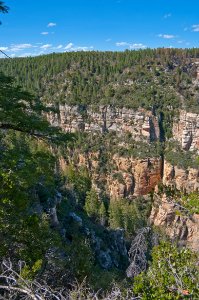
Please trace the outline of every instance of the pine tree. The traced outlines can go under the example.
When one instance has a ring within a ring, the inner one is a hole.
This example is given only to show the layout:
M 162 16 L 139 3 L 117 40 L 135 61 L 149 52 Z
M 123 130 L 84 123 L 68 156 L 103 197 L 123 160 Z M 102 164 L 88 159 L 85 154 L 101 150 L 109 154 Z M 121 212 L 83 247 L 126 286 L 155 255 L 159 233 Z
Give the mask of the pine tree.
M 87 192 L 86 200 L 85 201 L 85 205 L 84 207 L 86 212 L 89 216 L 94 218 L 97 219 L 99 215 L 99 212 L 100 204 L 98 196 L 95 190 L 93 189 L 90 190 L 92 191 Z
M 99 216 L 101 225 L 103 225 L 103 227 L 106 223 L 107 215 L 106 208 L 104 204 L 104 202 L 101 202 L 99 210 Z

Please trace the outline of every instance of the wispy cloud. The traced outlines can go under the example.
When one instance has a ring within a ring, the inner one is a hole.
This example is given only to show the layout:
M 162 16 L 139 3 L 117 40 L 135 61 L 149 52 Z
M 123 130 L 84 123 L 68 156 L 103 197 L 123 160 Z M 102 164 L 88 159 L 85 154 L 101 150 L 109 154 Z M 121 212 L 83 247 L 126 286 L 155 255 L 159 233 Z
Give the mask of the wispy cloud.
M 118 42 L 117 41 L 116 46 L 121 47 L 122 45 L 122 47 L 126 46 L 130 46 L 130 44 L 126 42 Z
M 70 43 L 67 44 L 64 49 L 67 50 L 71 49 L 72 48 L 74 44 L 70 42 Z
M 135 43 L 130 45 L 130 49 L 143 49 L 147 47 L 141 43 Z
M 54 48 L 56 49 L 62 49 L 63 47 L 63 45 L 59 45 Z
M 72 48 L 72 51 L 91 51 L 95 48 L 92 46 L 79 46 Z
M 54 27 L 58 24 L 51 22 L 49 23 L 48 23 L 47 27 Z
M 166 39 L 174 39 L 176 36 L 175 35 L 167 34 L 159 34 L 158 37 Z
M 91 51 L 95 48 L 92 46 L 77 46 L 75 45 L 71 42 L 67 44 L 64 48 L 67 52 L 72 51 Z
M 35 46 L 29 43 L 25 43 L 23 44 L 12 44 L 8 50 L 9 51 L 14 52 L 21 51 L 25 49 L 28 49 L 33 48 L 38 46 Z
M 48 32 L 41 32 L 42 35 L 48 35 L 50 33 Z
M 95 48 L 92 46 L 83 46 L 75 45 L 71 42 L 65 46 L 61 44 L 56 45 L 50 44 L 38 43 L 32 44 L 26 43 L 22 44 L 18 44 L 4 45 L 0 46 L 0 50 L 8 52 L 10 57 L 19 57 L 36 56 L 53 52 L 70 52 L 75 51 L 73 52 L 82 51 L 91 51 Z M 1 53 L 0 52 L 0 57 L 3 57 Z
M 41 46 L 40 49 L 48 49 L 52 47 L 52 44 L 45 44 Z
M 199 24 L 195 24 L 197 25 L 192 25 L 192 31 L 197 32 L 199 32 Z
M 0 46 L 0 50 L 3 51 L 9 50 L 8 49 L 8 47 L 6 47 Z
M 168 13 L 164 15 L 163 18 L 166 19 L 171 17 L 173 15 L 170 13 Z
M 117 42 L 116 45 L 118 47 L 127 47 L 131 49 L 143 49 L 147 47 L 143 44 L 141 43 L 135 43 L 121 42 Z

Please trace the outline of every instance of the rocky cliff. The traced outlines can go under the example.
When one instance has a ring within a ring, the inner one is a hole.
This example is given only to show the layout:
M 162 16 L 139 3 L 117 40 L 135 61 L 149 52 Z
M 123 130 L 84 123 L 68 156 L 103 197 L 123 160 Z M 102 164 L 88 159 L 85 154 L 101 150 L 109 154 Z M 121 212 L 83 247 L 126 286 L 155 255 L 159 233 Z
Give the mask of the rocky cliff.
M 157 190 L 157 186 L 162 184 L 163 186 L 186 193 L 194 192 L 199 190 L 199 169 L 195 166 L 184 168 L 170 162 L 162 155 L 153 157 L 149 156 L 142 158 L 130 155 L 122 155 L 116 152 L 108 154 L 100 151 L 92 151 L 82 152 L 76 149 L 76 167 L 85 166 L 90 174 L 93 188 L 100 194 L 102 189 L 110 199 L 126 198 L 133 201 L 135 197 L 146 195 Z M 89 107 L 87 109 L 76 106 L 71 107 L 66 105 L 62 106 L 60 105 L 59 109 L 60 113 L 48 115 L 52 124 L 61 126 L 66 132 L 74 132 L 78 131 L 90 133 L 102 134 L 110 132 L 115 132 L 119 142 L 124 133 L 131 133 L 131 138 L 136 141 L 144 141 L 152 147 L 151 142 L 159 141 L 161 137 L 161 126 L 159 118 L 148 111 L 141 109 L 137 111 L 124 108 L 114 108 L 110 106 L 100 106 L 97 112 Z M 178 207 L 175 202 L 165 196 L 158 196 L 155 192 L 154 197 L 155 201 L 151 212 L 150 221 L 153 225 L 164 228 L 166 234 L 172 239 L 178 240 L 178 243 L 185 244 L 194 250 L 199 250 L 199 242 L 198 238 L 199 230 L 199 217 L 197 214 L 187 215 L 182 213 L 178 214 Z M 174 118 L 172 128 L 173 135 L 172 140 L 179 142 L 183 151 L 199 151 L 199 115 L 181 110 L 178 117 Z M 68 161 L 62 158 L 60 162 L 62 170 L 73 160 L 74 152 Z M 102 160 L 103 162 L 106 156 L 105 164 L 105 168 L 102 168 Z M 129 146 L 124 144 L 124 148 Z
M 64 131 L 71 132 L 81 131 L 84 132 L 108 132 L 115 131 L 119 136 L 125 132 L 129 132 L 135 140 L 140 140 L 142 139 L 150 141 L 154 141 L 159 140 L 160 136 L 160 131 L 158 121 L 158 117 L 154 116 L 151 112 L 143 109 L 135 110 L 124 108 L 120 108 L 109 106 L 99 106 L 96 112 L 91 106 L 86 107 L 88 108 L 77 106 L 59 105 L 59 114 L 52 113 L 48 115 L 48 119 L 52 125 L 60 126 Z
M 161 180 L 162 164 L 162 160 L 160 157 L 158 158 L 134 159 L 136 158 L 128 157 L 129 158 L 120 157 L 117 155 L 113 155 L 113 162 L 117 170 L 110 176 L 109 175 L 107 180 L 109 193 L 111 198 L 116 198 L 123 197 L 121 198 L 136 196 L 145 195 L 152 192 L 155 187 Z M 117 173 L 121 174 L 121 178 L 117 179 Z
M 140 140 L 157 141 L 160 139 L 161 129 L 158 116 L 155 116 L 151 111 L 147 111 L 143 109 L 134 110 L 126 108 L 121 108 L 110 106 L 101 106 L 96 110 L 91 106 L 83 107 L 79 106 L 59 105 L 58 109 L 59 113 L 51 113 L 47 116 L 50 123 L 56 126 L 60 126 L 64 131 L 71 132 L 81 131 L 84 132 L 109 132 L 113 131 L 120 135 L 125 132 L 129 132 L 135 140 Z M 199 114 L 188 112 L 180 109 L 179 116 L 174 118 L 172 127 L 173 139 L 179 142 L 184 150 L 199 150 Z
M 107 194 L 111 198 L 127 198 L 132 199 L 135 197 L 142 195 L 146 195 L 154 190 L 157 185 L 162 183 L 163 185 L 182 192 L 190 193 L 199 190 L 199 170 L 196 168 L 189 168 L 186 170 L 172 165 L 166 161 L 163 162 L 162 157 L 140 159 L 132 157 L 124 157 L 117 154 L 109 157 L 107 164 L 112 165 L 112 171 L 104 173 L 99 171 L 100 152 L 92 152 L 85 155 L 78 154 L 77 166 L 85 166 L 89 171 L 91 175 L 93 185 L 95 189 L 100 191 L 102 182 Z M 62 171 L 66 167 L 68 163 L 62 158 L 60 161 Z
M 87 156 L 80 154 L 78 158 L 78 166 L 84 166 L 89 169 L 92 181 L 93 187 L 100 192 L 101 188 L 105 189 L 108 196 L 113 199 L 124 198 L 132 199 L 137 196 L 146 195 L 154 190 L 156 185 L 161 182 L 162 162 L 162 158 L 156 158 L 136 159 L 132 157 L 128 157 L 126 158 L 115 155 L 109 158 L 108 164 L 114 166 L 114 170 L 112 172 L 102 173 L 99 170 L 99 153 L 92 153 Z M 67 166 L 67 162 L 62 158 L 60 161 L 62 171 Z
M 164 162 L 164 166 L 163 181 L 162 179 L 163 185 L 172 187 L 180 191 L 186 192 L 188 193 L 199 190 L 199 170 L 196 168 L 190 168 L 186 169 L 186 170 L 170 164 L 170 163 L 166 161 Z
M 172 133 L 173 131 L 173 138 L 178 141 L 179 141 L 182 147 L 182 149 L 187 150 L 197 150 L 199 153 L 199 114 L 188 112 L 181 110 L 178 119 L 174 120 L 173 128 Z
M 159 196 L 155 195 L 155 202 L 151 213 L 150 220 L 151 224 L 163 229 L 168 236 L 173 240 L 177 241 L 181 245 L 186 245 L 191 248 L 195 251 L 199 251 L 199 214 L 188 215 L 181 212 L 178 204 L 174 202 L 172 198 L 168 197 L 164 194 L 161 199 Z

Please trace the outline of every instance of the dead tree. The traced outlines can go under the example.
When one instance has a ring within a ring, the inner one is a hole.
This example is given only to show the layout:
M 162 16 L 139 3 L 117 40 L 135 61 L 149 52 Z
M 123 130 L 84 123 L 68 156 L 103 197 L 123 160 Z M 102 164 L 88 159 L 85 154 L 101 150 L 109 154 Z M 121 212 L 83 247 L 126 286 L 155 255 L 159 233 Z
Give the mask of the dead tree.
M 147 262 L 146 253 L 148 248 L 147 237 L 151 229 L 150 227 L 146 227 L 137 231 L 137 236 L 133 239 L 130 250 L 129 249 L 130 264 L 126 271 L 127 277 L 132 278 L 141 273 L 141 272 L 146 270 L 147 266 Z
M 106 294 L 102 291 L 94 292 L 91 288 L 87 287 L 85 279 L 80 285 L 77 281 L 72 285 L 70 289 L 64 289 L 54 290 L 48 285 L 44 282 L 41 283 L 35 280 L 32 281 L 27 279 L 24 279 L 22 275 L 25 263 L 20 261 L 16 269 L 10 260 L 4 260 L 1 265 L 0 282 L 0 300 L 53 300 L 138 300 L 142 299 L 133 295 L 132 289 L 121 290 L 117 285 L 113 286 L 111 291 Z M 17 271 L 14 270 L 17 269 Z

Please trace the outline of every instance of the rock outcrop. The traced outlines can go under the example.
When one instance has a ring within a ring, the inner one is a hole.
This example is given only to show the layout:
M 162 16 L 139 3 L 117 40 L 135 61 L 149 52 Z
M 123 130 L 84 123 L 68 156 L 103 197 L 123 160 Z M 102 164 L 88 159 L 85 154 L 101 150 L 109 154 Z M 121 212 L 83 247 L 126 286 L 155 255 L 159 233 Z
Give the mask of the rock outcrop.
M 164 195 L 163 195 L 162 199 L 156 198 L 151 214 L 150 219 L 151 224 L 163 228 L 166 234 L 173 240 L 178 241 L 180 245 L 186 245 L 195 251 L 199 251 L 199 214 L 194 214 L 189 216 L 179 212 L 179 206 L 170 199 Z
M 114 171 L 105 173 L 99 171 L 99 152 L 95 153 L 87 153 L 87 155 L 79 154 L 78 159 L 77 166 L 85 166 L 90 172 L 93 187 L 100 192 L 100 182 L 103 182 L 103 189 L 105 189 L 107 193 L 110 198 L 127 198 L 131 199 L 137 196 L 146 195 L 154 190 L 156 185 L 161 182 L 162 178 L 162 158 L 160 157 L 154 158 L 138 159 L 131 157 L 123 157 L 118 155 L 114 155 L 109 158 L 108 164 L 114 166 Z M 62 171 L 66 167 L 68 163 L 62 158 L 60 160 L 60 164 Z
M 192 168 L 184 169 L 179 168 L 176 166 L 172 166 L 169 162 L 165 161 L 164 164 L 163 185 L 172 187 L 180 191 L 183 191 L 188 193 L 199 190 L 199 169 Z
M 114 131 L 121 135 L 125 132 L 129 132 L 135 140 L 140 140 L 142 139 L 150 141 L 154 141 L 159 140 L 160 134 L 160 130 L 158 121 L 158 117 L 154 116 L 151 112 L 143 109 L 134 110 L 125 108 L 120 108 L 109 106 L 100 106 L 96 112 L 91 106 L 86 107 L 74 106 L 63 105 L 59 105 L 59 114 L 51 113 L 48 115 L 48 119 L 52 125 L 56 126 L 60 126 L 64 131 L 69 132 L 83 131 L 84 132 L 109 132 Z
M 161 157 L 157 158 L 136 159 L 131 157 L 125 158 L 117 155 L 113 155 L 113 162 L 118 171 L 109 176 L 107 181 L 109 193 L 111 198 L 121 198 L 128 197 L 130 198 L 136 196 L 145 195 L 153 191 L 154 187 L 161 181 L 162 161 Z M 113 179 L 118 173 L 121 174 L 120 179 Z
M 188 112 L 181 110 L 179 116 L 179 118 L 174 120 L 173 129 L 173 138 L 180 142 L 182 149 L 187 150 L 197 150 L 199 153 L 199 114 Z

